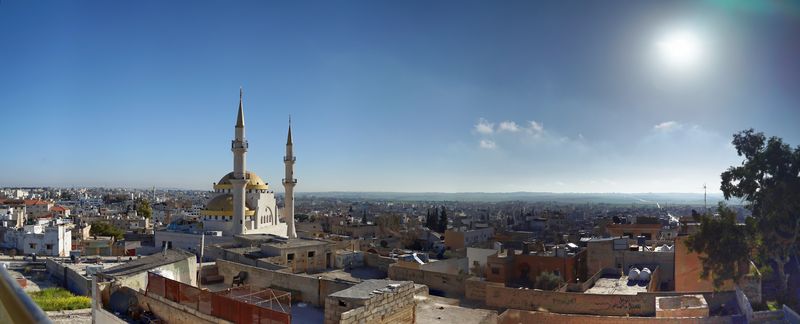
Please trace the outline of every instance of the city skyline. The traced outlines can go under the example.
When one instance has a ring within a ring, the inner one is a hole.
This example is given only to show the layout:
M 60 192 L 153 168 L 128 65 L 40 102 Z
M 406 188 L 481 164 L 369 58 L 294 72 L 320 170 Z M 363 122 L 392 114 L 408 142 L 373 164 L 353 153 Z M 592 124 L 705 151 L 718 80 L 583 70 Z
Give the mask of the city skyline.
M 162 187 L 205 190 L 231 168 L 229 147 L 238 104 L 239 87 L 244 87 L 244 107 L 248 122 L 248 169 L 261 175 L 275 191 L 282 192 L 283 155 L 288 117 L 291 113 L 300 193 L 330 191 L 435 192 L 703 192 L 704 182 L 711 193 L 719 192 L 719 174 L 741 161 L 730 142 L 732 133 L 751 127 L 794 145 L 800 142 L 798 92 L 800 62 L 798 8 L 776 4 L 750 7 L 703 3 L 631 3 L 612 10 L 586 8 L 600 4 L 514 4 L 502 8 L 478 3 L 437 3 L 281 4 L 248 3 L 225 7 L 206 2 L 193 6 L 170 3 L 131 6 L 98 2 L 38 4 L 5 1 L 0 4 L 0 42 L 15 45 L 14 51 L 0 51 L 5 73 L 0 73 L 0 99 L 8 144 L 21 144 L 0 160 L 1 186 L 48 186 Z M 693 67 L 671 65 L 687 56 L 664 58 L 660 48 L 689 42 L 703 53 Z M 671 38 L 675 30 L 690 31 L 693 37 Z

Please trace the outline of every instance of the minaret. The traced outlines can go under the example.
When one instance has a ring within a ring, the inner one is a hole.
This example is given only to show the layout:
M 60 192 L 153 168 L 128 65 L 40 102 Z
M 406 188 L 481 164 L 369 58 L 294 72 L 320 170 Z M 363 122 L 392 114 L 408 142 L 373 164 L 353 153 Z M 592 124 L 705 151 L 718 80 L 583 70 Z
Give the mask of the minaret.
M 287 224 L 287 237 L 291 239 L 293 238 L 297 238 L 294 221 L 294 188 L 297 182 L 297 181 L 293 176 L 293 168 L 296 158 L 293 156 L 291 128 L 291 118 L 290 116 L 286 148 L 286 154 L 284 158 L 285 168 L 285 178 L 282 180 L 285 188 L 284 211 L 284 217 Z
M 248 146 L 245 135 L 242 98 L 244 93 L 240 87 L 240 98 L 236 125 L 235 126 L 235 138 L 232 142 L 231 149 L 234 157 L 233 176 L 230 181 L 232 186 L 233 204 L 233 212 L 234 234 L 245 234 L 245 186 L 248 181 L 246 178 L 246 154 Z

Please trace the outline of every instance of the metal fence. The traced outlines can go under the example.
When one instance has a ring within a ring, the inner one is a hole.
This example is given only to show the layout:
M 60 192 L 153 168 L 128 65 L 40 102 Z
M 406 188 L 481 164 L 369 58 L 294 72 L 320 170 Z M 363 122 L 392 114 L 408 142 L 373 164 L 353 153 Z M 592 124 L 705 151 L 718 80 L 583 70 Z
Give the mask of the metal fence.
M 217 292 L 211 292 L 173 280 L 164 277 L 154 273 L 148 273 L 146 296 L 156 295 L 180 304 L 197 310 L 202 313 L 237 323 L 287 324 L 291 323 L 291 293 L 270 289 L 253 289 L 248 286 L 232 288 Z

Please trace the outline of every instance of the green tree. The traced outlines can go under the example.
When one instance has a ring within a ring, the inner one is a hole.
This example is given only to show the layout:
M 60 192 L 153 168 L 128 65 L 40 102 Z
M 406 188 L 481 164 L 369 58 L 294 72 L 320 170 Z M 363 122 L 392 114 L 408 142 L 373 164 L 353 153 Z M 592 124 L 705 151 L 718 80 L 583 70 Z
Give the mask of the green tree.
M 138 215 L 147 218 L 151 218 L 152 214 L 152 209 L 150 205 L 148 200 L 141 198 L 135 201 L 136 210 Z
M 445 208 L 443 205 L 441 208 L 441 212 L 439 217 L 438 226 L 438 232 L 443 233 L 446 231 L 448 223 L 447 213 Z
M 780 138 L 774 136 L 767 139 L 763 133 L 750 129 L 735 134 L 732 142 L 739 156 L 743 156 L 744 160 L 740 166 L 732 166 L 722 173 L 721 189 L 726 199 L 741 198 L 752 212 L 759 255 L 775 263 L 775 268 L 782 293 L 788 292 L 788 277 L 785 267 L 797 250 L 800 233 L 800 145 L 793 149 Z
M 109 236 L 113 237 L 117 240 L 123 239 L 124 231 L 112 225 L 107 222 L 101 221 L 96 221 L 91 224 L 90 234 L 94 236 Z
M 752 218 L 748 218 L 750 224 L 742 225 L 737 224 L 736 213 L 721 202 L 717 209 L 719 216 L 694 214 L 695 220 L 700 222 L 700 227 L 697 232 L 689 236 L 685 243 L 690 251 L 705 254 L 700 257 L 702 265 L 701 278 L 706 279 L 711 278 L 715 288 L 720 288 L 726 280 L 732 280 L 737 283 L 745 275 L 749 272 L 749 265 L 751 246 L 748 242 L 752 242 L 753 232 Z
M 543 272 L 538 276 L 537 276 L 534 284 L 534 288 L 544 290 L 550 291 L 554 290 L 560 286 L 563 282 L 560 276 L 550 272 Z

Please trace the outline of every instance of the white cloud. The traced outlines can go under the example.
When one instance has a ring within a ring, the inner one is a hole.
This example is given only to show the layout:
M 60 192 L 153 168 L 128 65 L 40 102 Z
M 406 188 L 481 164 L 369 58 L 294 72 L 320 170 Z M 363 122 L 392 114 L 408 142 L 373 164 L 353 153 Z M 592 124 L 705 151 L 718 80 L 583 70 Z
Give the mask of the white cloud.
M 494 149 L 496 148 L 496 144 L 494 141 L 485 139 L 481 139 L 479 143 L 480 148 L 485 149 Z
M 490 123 L 490 122 L 483 118 L 480 118 L 478 122 L 474 127 L 476 132 L 483 134 L 492 134 L 494 131 L 494 123 Z
M 529 123 L 530 127 L 528 128 L 528 132 L 534 134 L 540 134 L 544 132 L 543 124 L 538 122 L 534 120 L 530 120 Z
M 670 131 L 682 128 L 684 126 L 683 125 L 675 121 L 667 121 L 654 125 L 654 130 L 667 132 Z
M 521 128 L 513 121 L 504 121 L 499 124 L 498 131 L 500 131 L 517 132 L 521 130 Z

